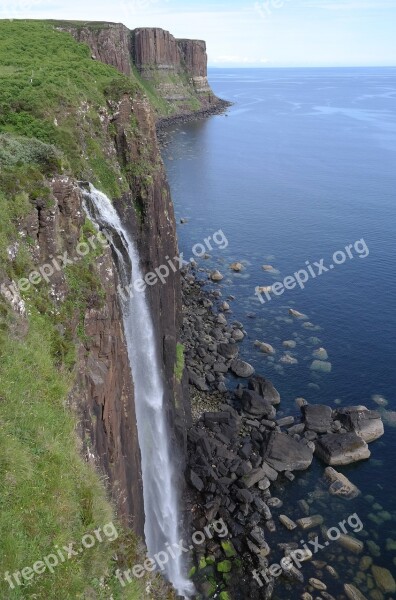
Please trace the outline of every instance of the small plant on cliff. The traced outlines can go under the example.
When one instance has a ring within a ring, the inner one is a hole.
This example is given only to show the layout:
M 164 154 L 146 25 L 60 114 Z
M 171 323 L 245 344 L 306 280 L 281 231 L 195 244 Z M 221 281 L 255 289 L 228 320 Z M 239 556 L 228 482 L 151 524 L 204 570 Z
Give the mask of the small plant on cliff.
M 183 376 L 185 364 L 184 349 L 184 345 L 180 343 L 177 343 L 176 350 L 176 360 L 175 367 L 174 371 L 177 382 L 181 382 Z

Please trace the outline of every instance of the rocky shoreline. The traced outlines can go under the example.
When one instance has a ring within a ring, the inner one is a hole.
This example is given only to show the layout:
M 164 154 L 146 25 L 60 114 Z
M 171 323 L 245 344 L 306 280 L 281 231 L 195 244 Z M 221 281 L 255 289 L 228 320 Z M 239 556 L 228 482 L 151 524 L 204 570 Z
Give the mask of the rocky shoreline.
M 230 107 L 234 104 L 232 102 L 220 99 L 216 99 L 216 101 L 213 105 L 198 111 L 178 114 L 167 117 L 163 117 L 158 120 L 156 125 L 158 138 L 159 137 L 160 139 L 165 129 L 173 125 L 190 122 L 199 119 L 203 119 L 213 115 L 222 114 Z
M 326 578 L 335 581 L 340 592 L 337 598 L 363 600 L 370 591 L 370 598 L 382 600 L 384 586 L 393 589 L 394 580 L 390 573 L 375 566 L 370 556 L 363 556 L 366 545 L 359 535 L 343 534 L 333 553 L 334 564 L 315 560 L 308 547 L 301 551 L 300 537 L 309 539 L 319 532 L 326 538 L 326 520 L 317 511 L 317 504 L 327 507 L 330 501 L 341 514 L 346 514 L 345 503 L 361 494 L 346 477 L 333 468 L 367 459 L 370 455 L 369 444 L 383 435 L 384 429 L 380 413 L 358 406 L 340 409 L 318 404 L 308 404 L 302 397 L 296 401 L 300 416 L 276 415 L 282 398 L 270 381 L 254 373 L 253 367 L 239 358 L 239 343 L 246 335 L 242 322 L 228 322 L 227 316 L 233 297 L 223 299 L 220 290 L 206 288 L 212 274 L 192 263 L 182 271 L 183 317 L 182 341 L 185 349 L 185 363 L 191 390 L 193 424 L 188 433 L 188 478 L 193 530 L 202 530 L 216 519 L 223 519 L 230 535 L 227 540 L 214 537 L 195 549 L 195 564 L 192 573 L 200 598 L 218 597 L 222 600 L 245 598 L 270 599 L 279 582 L 289 590 L 289 597 L 307 600 L 334 598 L 327 591 Z M 324 467 L 314 494 L 299 501 L 297 505 L 283 508 L 282 493 L 296 478 L 296 472 L 307 470 L 316 459 Z M 337 561 L 344 562 L 345 549 L 353 554 L 348 559 L 352 566 L 348 580 L 340 581 L 334 565 Z M 367 571 L 367 581 L 352 576 L 355 571 L 360 573 Z M 289 557 L 300 550 L 298 567 Z M 275 575 L 271 566 L 277 562 L 280 570 Z M 253 573 L 261 573 L 261 586 Z M 229 375 L 236 386 L 230 390 Z

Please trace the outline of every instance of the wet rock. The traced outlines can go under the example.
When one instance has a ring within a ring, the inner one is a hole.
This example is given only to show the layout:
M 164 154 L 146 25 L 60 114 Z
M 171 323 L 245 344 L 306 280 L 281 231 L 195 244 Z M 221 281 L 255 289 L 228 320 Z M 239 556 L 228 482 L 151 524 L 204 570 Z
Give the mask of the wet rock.
M 345 584 L 344 586 L 344 590 L 346 595 L 349 599 L 350 600 L 367 600 L 367 599 L 354 585 L 350 584 Z
M 310 370 L 315 371 L 326 373 L 330 373 L 332 370 L 332 365 L 330 362 L 318 360 L 314 360 L 311 365 Z
M 384 594 L 391 593 L 396 593 L 396 582 L 393 576 L 389 570 L 385 568 L 383 568 L 373 565 L 371 569 L 377 586 Z
M 239 352 L 239 349 L 236 343 L 220 343 L 218 346 L 218 353 L 222 356 L 228 360 L 235 359 Z
M 338 472 L 331 467 L 327 467 L 324 473 L 324 477 L 325 481 L 329 484 L 329 492 L 334 495 L 350 500 L 356 498 L 360 494 L 360 490 L 344 475 Z
M 313 355 L 314 358 L 318 360 L 325 361 L 327 361 L 328 357 L 328 355 L 327 351 L 323 348 L 319 348 L 319 349 L 314 350 Z
M 348 432 L 350 433 L 328 434 L 319 439 L 316 443 L 316 455 L 327 464 L 331 466 L 336 465 L 345 465 L 370 458 L 371 453 L 365 441 L 354 432 Z
M 363 406 L 355 406 L 337 410 L 336 417 L 347 431 L 354 431 L 367 443 L 371 442 L 381 437 L 384 433 L 384 426 L 379 412 L 369 410 Z
M 243 270 L 243 264 L 239 262 L 235 262 L 230 265 L 230 269 L 234 271 L 235 272 L 239 272 Z
M 289 309 L 289 314 L 295 318 L 301 319 L 305 319 L 308 317 L 302 313 L 298 311 L 293 309 Z
M 210 279 L 214 282 L 218 282 L 223 280 L 224 278 L 224 276 L 217 270 L 214 271 L 210 273 Z
M 284 471 L 305 470 L 311 465 L 313 458 L 313 451 L 308 446 L 285 433 L 275 431 L 267 434 L 267 441 L 263 443 L 263 458 L 271 467 L 278 471 Z
M 298 364 L 298 360 L 289 354 L 287 353 L 283 356 L 282 356 L 279 362 L 283 364 L 292 365 Z
M 278 426 L 282 427 L 286 427 L 292 425 L 293 425 L 295 420 L 293 416 L 288 416 L 277 420 L 276 422 Z
M 241 329 L 237 328 L 238 329 L 234 329 L 231 335 L 232 339 L 233 339 L 236 341 L 241 341 L 244 339 L 245 335 Z
M 287 529 L 291 531 L 297 528 L 297 524 L 288 517 L 285 515 L 279 515 L 279 520 Z
M 322 582 L 319 580 L 315 578 L 310 578 L 309 581 L 310 585 L 315 589 L 322 591 L 323 591 L 327 590 L 327 586 Z
M 276 414 L 276 410 L 274 406 L 267 400 L 265 398 L 254 391 L 253 390 L 245 389 L 242 394 L 241 403 L 244 411 L 248 412 L 249 414 L 254 415 L 260 417 L 266 417 L 270 419 L 274 418 Z
M 297 343 L 293 340 L 287 340 L 283 342 L 283 346 L 286 348 L 290 349 L 294 349 L 296 347 Z
M 352 536 L 344 534 L 341 534 L 337 542 L 343 547 L 351 552 L 355 554 L 359 554 L 363 551 L 364 547 L 364 543 L 362 541 L 358 540 Z
M 275 350 L 271 344 L 263 342 L 256 340 L 254 343 L 254 345 L 258 348 L 264 353 L 271 354 L 275 354 Z
M 301 408 L 303 420 L 307 429 L 319 433 L 324 433 L 328 432 L 331 428 L 332 424 L 332 410 L 330 407 L 323 405 L 315 405 L 309 404 Z
M 231 371 L 237 376 L 243 378 L 247 378 L 251 377 L 254 373 L 255 371 L 253 367 L 253 366 L 246 362 L 239 359 L 235 359 L 231 364 Z
M 314 516 L 310 516 L 302 518 L 297 520 L 297 524 L 304 530 L 307 530 L 322 525 L 324 521 L 323 517 L 320 515 L 312 515 Z
M 273 405 L 279 405 L 281 400 L 279 393 L 273 385 L 271 381 L 260 376 L 254 376 L 249 379 L 248 385 L 248 389 L 252 390 L 256 392 Z

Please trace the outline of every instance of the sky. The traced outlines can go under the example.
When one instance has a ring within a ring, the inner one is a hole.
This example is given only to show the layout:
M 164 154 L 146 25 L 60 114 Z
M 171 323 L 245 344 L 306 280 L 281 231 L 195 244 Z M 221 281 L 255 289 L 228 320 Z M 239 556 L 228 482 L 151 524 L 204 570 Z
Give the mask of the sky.
M 177 37 L 204 39 L 207 43 L 210 67 L 272 67 L 367 66 L 396 66 L 396 0 L 251 0 L 243 1 L 167 0 L 0 0 L 0 18 L 25 18 L 87 20 L 122 22 L 130 28 L 156 26 L 167 30 Z

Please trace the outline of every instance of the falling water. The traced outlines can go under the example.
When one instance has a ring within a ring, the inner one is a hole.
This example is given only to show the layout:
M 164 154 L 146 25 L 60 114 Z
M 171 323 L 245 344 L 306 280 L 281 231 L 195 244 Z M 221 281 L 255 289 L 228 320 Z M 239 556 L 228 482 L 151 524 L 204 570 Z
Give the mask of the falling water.
M 145 293 L 136 291 L 131 287 L 132 293 L 120 295 L 123 311 L 124 324 L 130 362 L 134 383 L 136 412 L 142 465 L 143 489 L 145 516 L 145 536 L 149 556 L 152 557 L 159 552 L 167 552 L 169 560 L 165 567 L 166 573 L 169 580 L 180 595 L 189 598 L 195 589 L 184 574 L 182 557 L 172 558 L 168 547 L 180 542 L 178 522 L 179 518 L 178 501 L 170 452 L 170 447 L 164 402 L 164 391 L 157 354 L 154 330 L 147 299 Z M 91 186 L 90 192 L 84 192 L 86 211 L 93 222 L 106 231 L 117 259 L 122 286 L 129 286 L 142 277 L 138 252 L 132 239 L 122 224 L 116 211 L 108 197 Z M 173 552 L 177 555 L 177 547 L 173 546 Z

